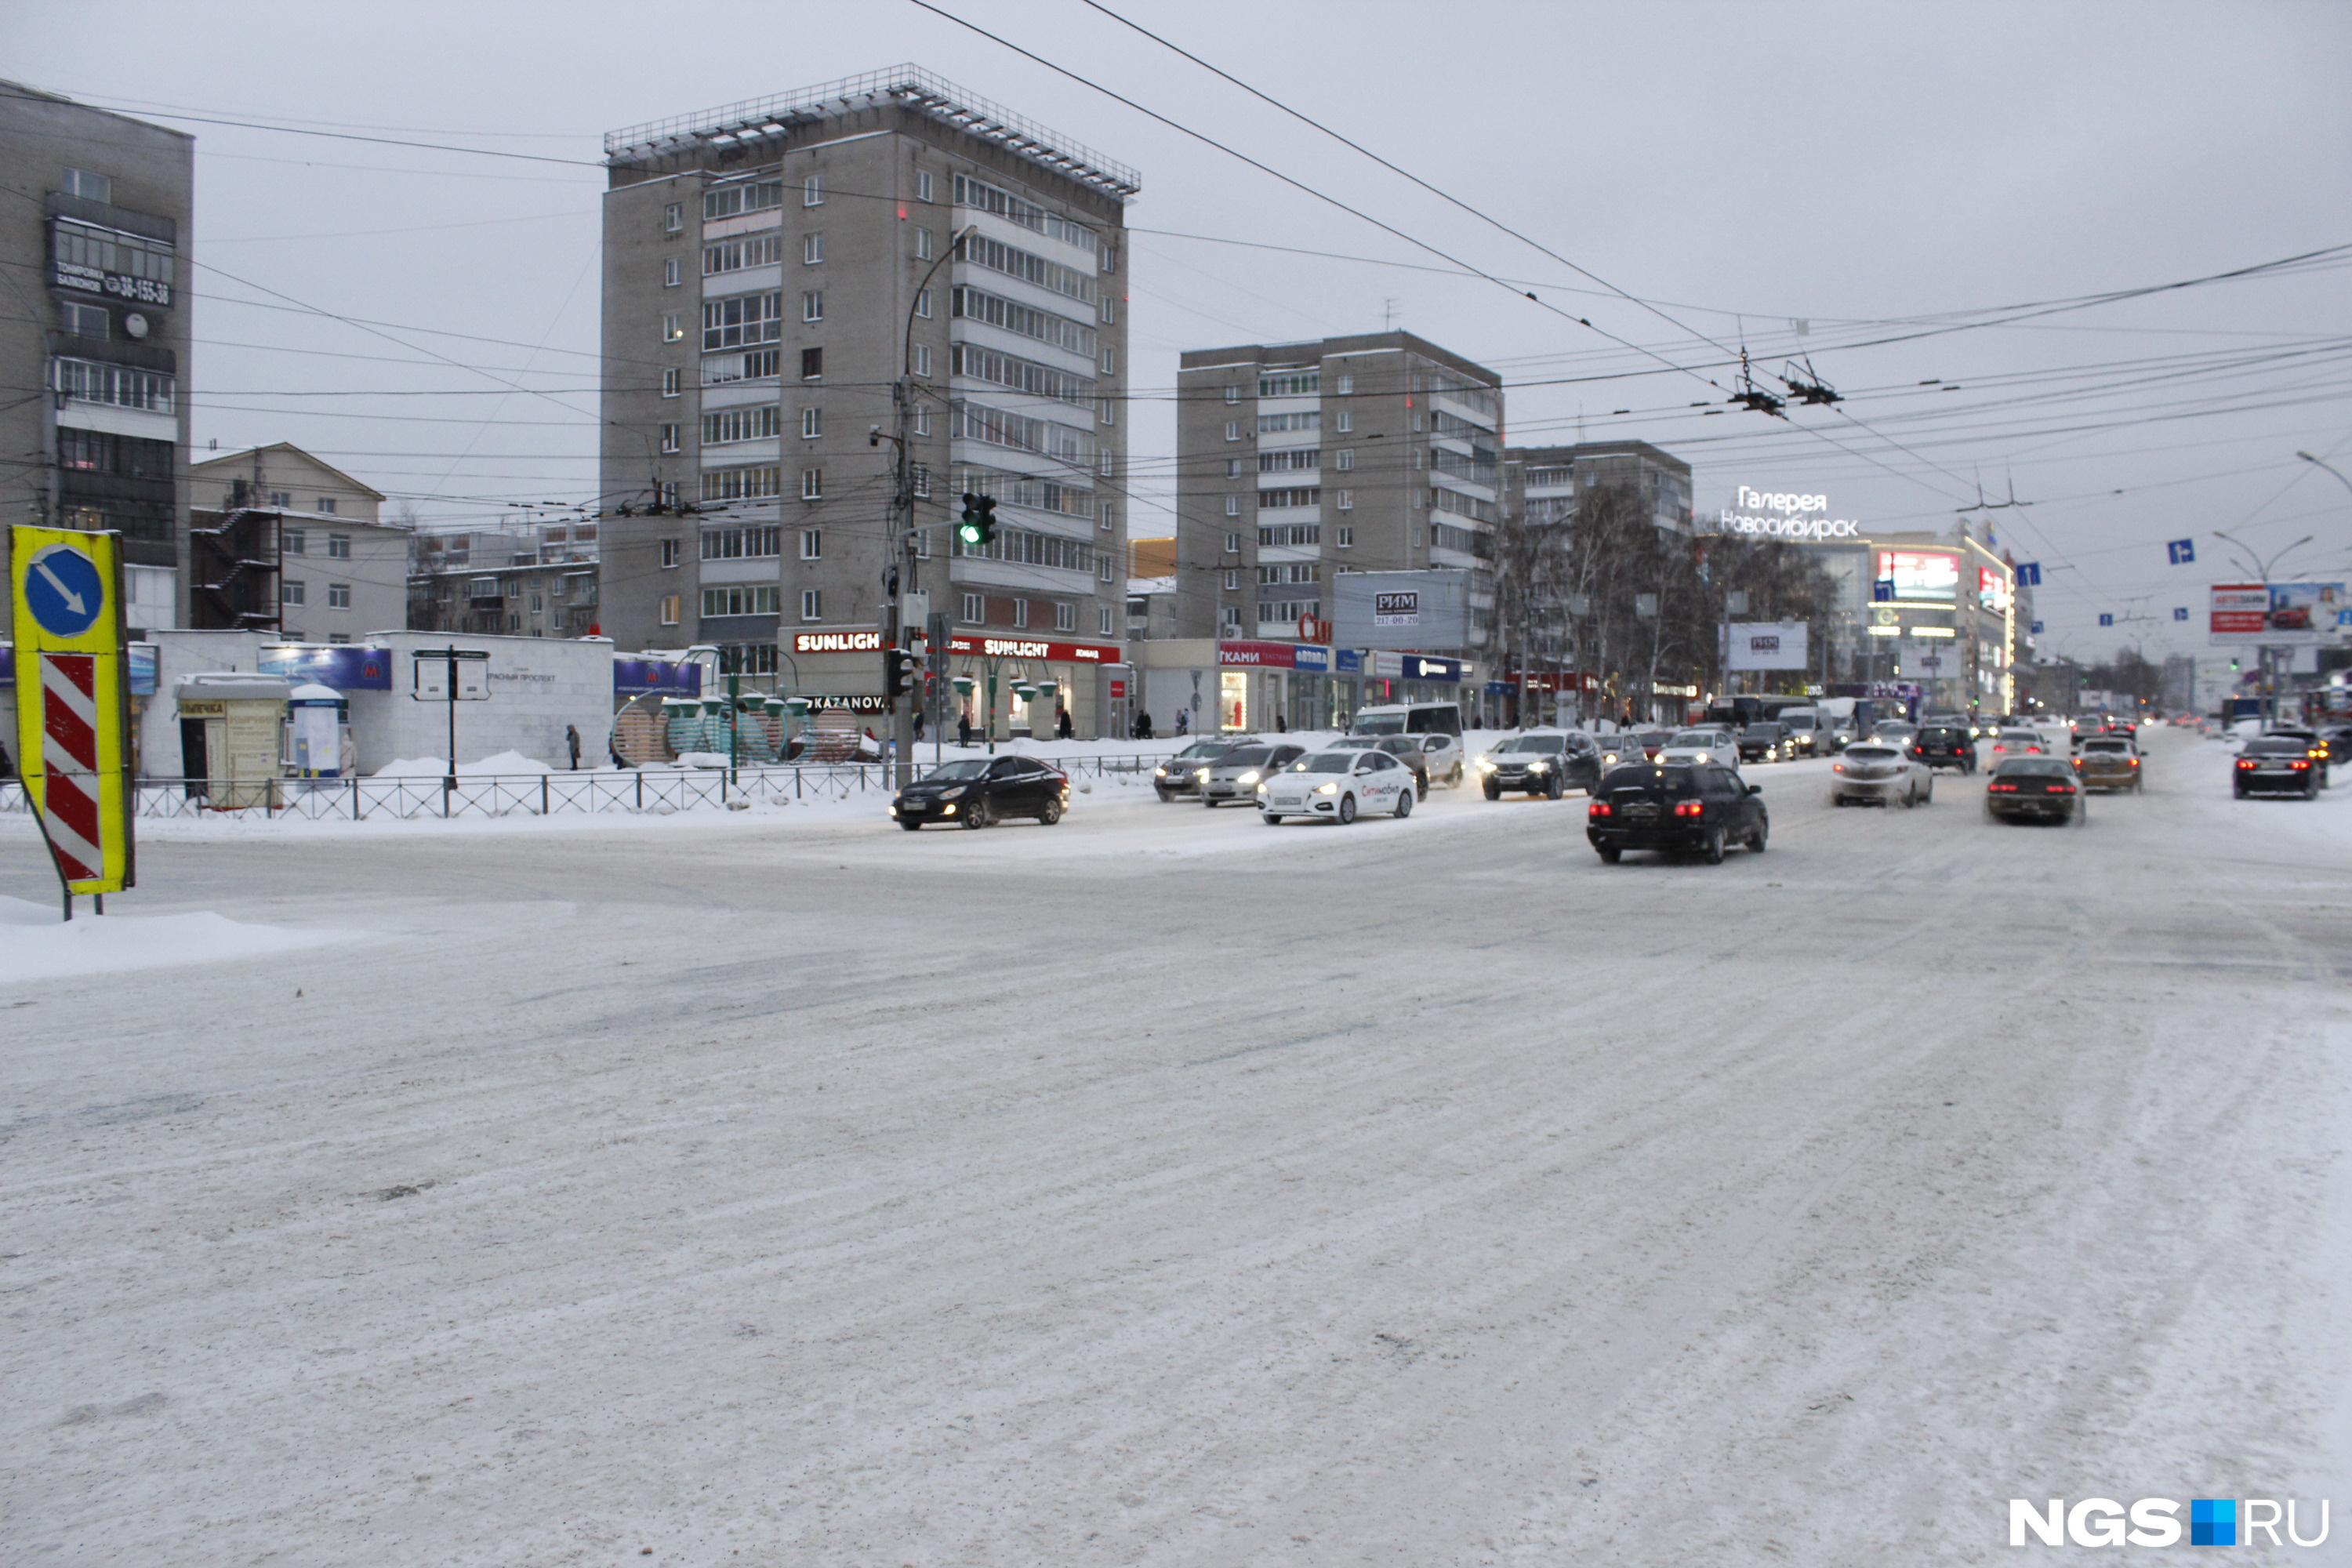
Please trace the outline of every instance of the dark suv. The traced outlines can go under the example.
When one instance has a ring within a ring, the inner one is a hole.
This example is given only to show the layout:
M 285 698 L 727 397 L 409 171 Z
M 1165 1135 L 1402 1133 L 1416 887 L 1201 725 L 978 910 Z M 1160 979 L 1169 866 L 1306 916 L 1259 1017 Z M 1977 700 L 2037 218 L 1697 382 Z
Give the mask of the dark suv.
M 1796 755 L 1794 742 L 1789 731 L 1777 722 L 1759 722 L 1750 724 L 1739 733 L 1737 743 L 1741 763 L 1768 763 L 1780 761 Z
M 1948 723 L 1930 723 L 1921 728 L 1908 748 L 1910 754 L 1926 764 L 1931 772 L 1944 768 L 1955 768 L 1966 776 L 1976 772 L 1978 759 L 1969 726 L 1963 721 Z
M 1653 764 L 1615 768 L 1604 776 L 1588 809 L 1588 838 L 1604 863 L 1616 864 L 1626 848 L 1698 853 L 1710 864 L 1721 864 L 1726 846 L 1737 844 L 1760 853 L 1766 847 L 1769 826 L 1759 784 L 1747 784 L 1730 769 L 1710 764 Z

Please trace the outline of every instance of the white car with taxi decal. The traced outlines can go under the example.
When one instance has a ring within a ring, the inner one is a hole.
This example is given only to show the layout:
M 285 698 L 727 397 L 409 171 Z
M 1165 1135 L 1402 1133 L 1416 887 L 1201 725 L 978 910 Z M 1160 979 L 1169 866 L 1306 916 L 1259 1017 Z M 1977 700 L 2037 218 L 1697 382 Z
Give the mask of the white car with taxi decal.
M 1385 812 L 1399 818 L 1411 815 L 1416 794 L 1414 772 L 1392 755 L 1378 750 L 1314 752 L 1259 783 L 1257 799 L 1263 820 L 1271 826 L 1293 816 L 1349 823 L 1365 811 Z

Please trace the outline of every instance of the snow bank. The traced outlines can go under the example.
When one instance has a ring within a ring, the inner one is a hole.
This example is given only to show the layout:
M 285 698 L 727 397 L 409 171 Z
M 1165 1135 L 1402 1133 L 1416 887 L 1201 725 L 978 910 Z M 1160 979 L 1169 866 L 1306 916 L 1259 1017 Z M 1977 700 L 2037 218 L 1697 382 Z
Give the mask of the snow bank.
M 474 762 L 461 762 L 457 768 L 457 776 L 544 773 L 555 771 L 546 763 L 510 750 Z M 420 777 L 435 778 L 447 776 L 446 760 L 436 757 L 394 759 L 370 776 L 383 778 Z
M 88 900 L 77 900 L 78 917 L 69 923 L 60 921 L 58 905 L 35 903 L 0 895 L 0 984 L 198 963 L 215 963 L 264 957 L 357 938 L 365 933 L 316 928 L 304 930 L 240 923 L 209 911 L 162 916 L 91 915 Z

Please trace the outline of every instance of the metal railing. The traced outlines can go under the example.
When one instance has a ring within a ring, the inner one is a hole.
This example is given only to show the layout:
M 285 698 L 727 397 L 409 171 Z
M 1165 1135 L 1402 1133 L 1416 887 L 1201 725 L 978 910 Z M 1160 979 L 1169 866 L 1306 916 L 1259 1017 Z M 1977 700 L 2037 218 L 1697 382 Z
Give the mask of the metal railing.
M 134 814 L 148 819 L 199 819 L 206 816 L 358 821 L 569 815 L 664 815 L 752 804 L 840 801 L 890 793 L 889 776 L 879 763 L 782 764 L 684 770 L 655 769 L 509 774 L 459 774 L 453 789 L 442 775 L 215 781 L 150 777 L 139 781 Z M 1145 776 L 1166 753 L 1098 755 L 1049 760 L 1075 778 L 1108 779 Z M 19 781 L 0 780 L 0 815 L 26 814 L 26 801 Z

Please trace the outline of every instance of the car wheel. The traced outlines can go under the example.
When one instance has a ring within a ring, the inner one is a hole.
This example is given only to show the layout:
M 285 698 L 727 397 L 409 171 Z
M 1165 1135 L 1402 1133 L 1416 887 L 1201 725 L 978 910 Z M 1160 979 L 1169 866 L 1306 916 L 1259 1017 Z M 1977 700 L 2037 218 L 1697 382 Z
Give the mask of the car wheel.
M 1218 804 L 1216 800 L 1203 795 L 1202 803 L 1205 808 L 1215 809 Z
M 1702 853 L 1706 863 L 1711 866 L 1721 865 L 1725 855 L 1725 840 L 1723 833 L 1719 828 L 1709 831 L 1705 842 Z
M 1906 789 L 1906 794 L 1902 799 L 1906 810 L 1915 807 L 1918 803 L 1918 797 L 1916 785 L 1913 784 Z
M 1748 847 L 1752 852 L 1762 853 L 1767 850 L 1769 835 L 1769 820 L 1759 816 L 1756 830 L 1748 841 Z
M 1565 786 L 1562 779 L 1556 774 L 1549 782 L 1546 794 L 1547 798 L 1553 801 L 1559 801 L 1563 797 Z
M 1355 796 L 1351 793 L 1343 795 L 1338 806 L 1337 817 L 1339 822 L 1343 825 L 1350 824 L 1356 819 L 1357 810 Z
M 1597 852 L 1603 864 L 1613 865 L 1620 864 L 1622 858 L 1622 849 L 1614 847 L 1597 847 Z
M 1919 803 L 1923 805 L 1932 805 L 1933 797 L 1933 780 L 1931 776 L 1926 791 Z
M 1502 792 L 1499 785 L 1490 782 L 1484 786 L 1483 792 L 1486 799 L 1490 801 L 1498 801 Z
M 1171 802 L 1174 797 L 1171 792 L 1162 788 L 1155 791 L 1160 801 L 1164 804 Z
M 921 822 L 915 820 L 900 820 L 899 826 L 908 831 L 919 831 L 921 826 Z
M 1393 809 L 1393 816 L 1400 820 L 1411 815 L 1415 800 L 1412 792 L 1400 789 L 1396 804 Z
M 1060 820 L 1063 814 L 1063 805 L 1057 800 L 1049 800 L 1039 813 L 1039 821 L 1045 826 L 1053 826 Z
M 1448 787 L 1459 788 L 1464 779 L 1464 769 L 1458 761 L 1453 765 L 1448 777 Z
M 1280 824 L 1284 819 L 1280 814 L 1269 812 L 1262 812 L 1261 816 L 1264 823 L 1268 826 L 1276 826 Z
M 965 815 L 962 824 L 965 828 L 971 830 L 978 830 L 987 826 L 987 814 L 985 806 L 976 802 Z

